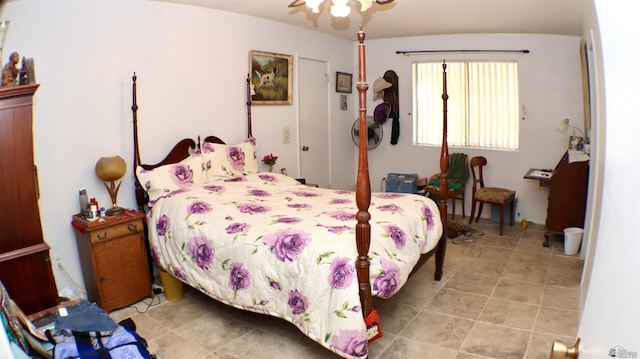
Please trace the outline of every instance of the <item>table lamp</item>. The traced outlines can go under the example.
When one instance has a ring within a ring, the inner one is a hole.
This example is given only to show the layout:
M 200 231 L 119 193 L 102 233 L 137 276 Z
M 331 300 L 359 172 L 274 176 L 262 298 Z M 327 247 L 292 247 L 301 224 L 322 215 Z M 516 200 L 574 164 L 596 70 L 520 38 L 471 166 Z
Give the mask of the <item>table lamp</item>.
M 106 213 L 109 216 L 118 215 L 124 213 L 125 209 L 117 205 L 117 196 L 121 182 L 117 182 L 126 174 L 126 162 L 119 156 L 115 156 L 111 157 L 101 157 L 96 164 L 95 169 L 97 177 L 104 181 L 104 184 L 108 191 L 111 198 L 113 207 L 107 210 Z
M 570 120 L 567 118 L 561 120 L 558 125 L 556 129 L 565 135 L 570 128 L 573 132 L 573 134 L 569 140 L 569 150 L 575 150 L 582 151 L 583 147 L 584 136 L 584 132 L 580 129 L 576 127 L 569 124 Z M 576 131 L 578 131 L 582 136 L 576 136 Z

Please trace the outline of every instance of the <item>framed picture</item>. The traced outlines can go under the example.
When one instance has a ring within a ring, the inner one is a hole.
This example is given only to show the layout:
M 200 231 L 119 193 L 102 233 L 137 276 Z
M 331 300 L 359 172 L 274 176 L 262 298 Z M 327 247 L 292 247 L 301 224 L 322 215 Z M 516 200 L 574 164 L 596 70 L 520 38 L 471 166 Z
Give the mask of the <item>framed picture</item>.
M 336 75 L 336 92 L 345 93 L 352 93 L 352 74 L 347 73 L 337 72 Z
M 252 97 L 252 104 L 292 104 L 293 84 L 293 56 L 266 52 L 250 50 L 250 69 L 251 79 L 255 93 Z
M 340 94 L 340 110 L 344 111 L 348 110 L 348 106 L 347 95 L 343 94 Z

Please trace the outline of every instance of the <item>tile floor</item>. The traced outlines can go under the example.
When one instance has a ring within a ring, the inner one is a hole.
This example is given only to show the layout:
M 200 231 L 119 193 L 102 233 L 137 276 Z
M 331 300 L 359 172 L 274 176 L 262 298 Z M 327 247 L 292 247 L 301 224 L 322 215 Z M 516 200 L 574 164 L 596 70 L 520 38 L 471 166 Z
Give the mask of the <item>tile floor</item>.
M 503 236 L 498 235 L 497 224 L 482 219 L 475 227 L 486 232 L 481 236 L 475 235 L 473 243 L 459 244 L 448 242 L 443 280 L 438 282 L 433 280 L 434 262 L 432 258 L 397 295 L 376 305 L 382 321 L 383 337 L 370 345 L 370 358 L 379 359 L 408 358 L 452 358 L 461 359 L 484 358 L 547 358 L 553 338 L 573 343 L 579 320 L 579 286 L 583 262 L 576 256 L 565 256 L 560 237 L 548 248 L 542 247 L 544 227 L 534 225 L 523 232 L 507 227 Z M 148 341 L 150 350 L 163 359 L 211 359 L 338 358 L 333 354 L 302 335 L 294 326 L 280 319 L 234 309 L 219 303 L 190 288 L 185 288 L 184 300 L 169 303 L 162 294 L 157 296 L 150 307 L 148 298 L 132 306 L 110 313 L 115 320 L 131 317 L 138 326 L 138 332 Z

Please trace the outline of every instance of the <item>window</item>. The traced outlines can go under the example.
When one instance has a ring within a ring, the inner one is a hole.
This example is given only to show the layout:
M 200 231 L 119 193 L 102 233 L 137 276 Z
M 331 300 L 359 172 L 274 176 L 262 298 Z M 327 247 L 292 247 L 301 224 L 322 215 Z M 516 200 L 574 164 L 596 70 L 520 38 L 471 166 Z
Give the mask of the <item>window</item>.
M 514 151 L 519 148 L 519 111 L 518 66 L 517 62 L 447 62 L 448 124 L 448 143 L 453 146 Z M 442 94 L 443 90 L 442 63 L 413 63 L 414 144 L 440 146 L 442 141 L 442 125 L 443 111 Z

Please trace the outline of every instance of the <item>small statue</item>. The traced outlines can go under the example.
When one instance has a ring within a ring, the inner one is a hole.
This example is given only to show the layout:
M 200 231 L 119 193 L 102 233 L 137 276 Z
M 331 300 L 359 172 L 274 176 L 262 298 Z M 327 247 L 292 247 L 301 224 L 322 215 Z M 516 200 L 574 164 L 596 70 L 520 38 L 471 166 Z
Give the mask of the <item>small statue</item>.
M 9 60 L 3 69 L 2 74 L 2 80 L 1 87 L 5 87 L 16 86 L 18 83 L 18 78 L 20 74 L 20 70 L 16 67 L 19 62 L 20 57 L 18 52 L 14 52 L 10 55 Z

